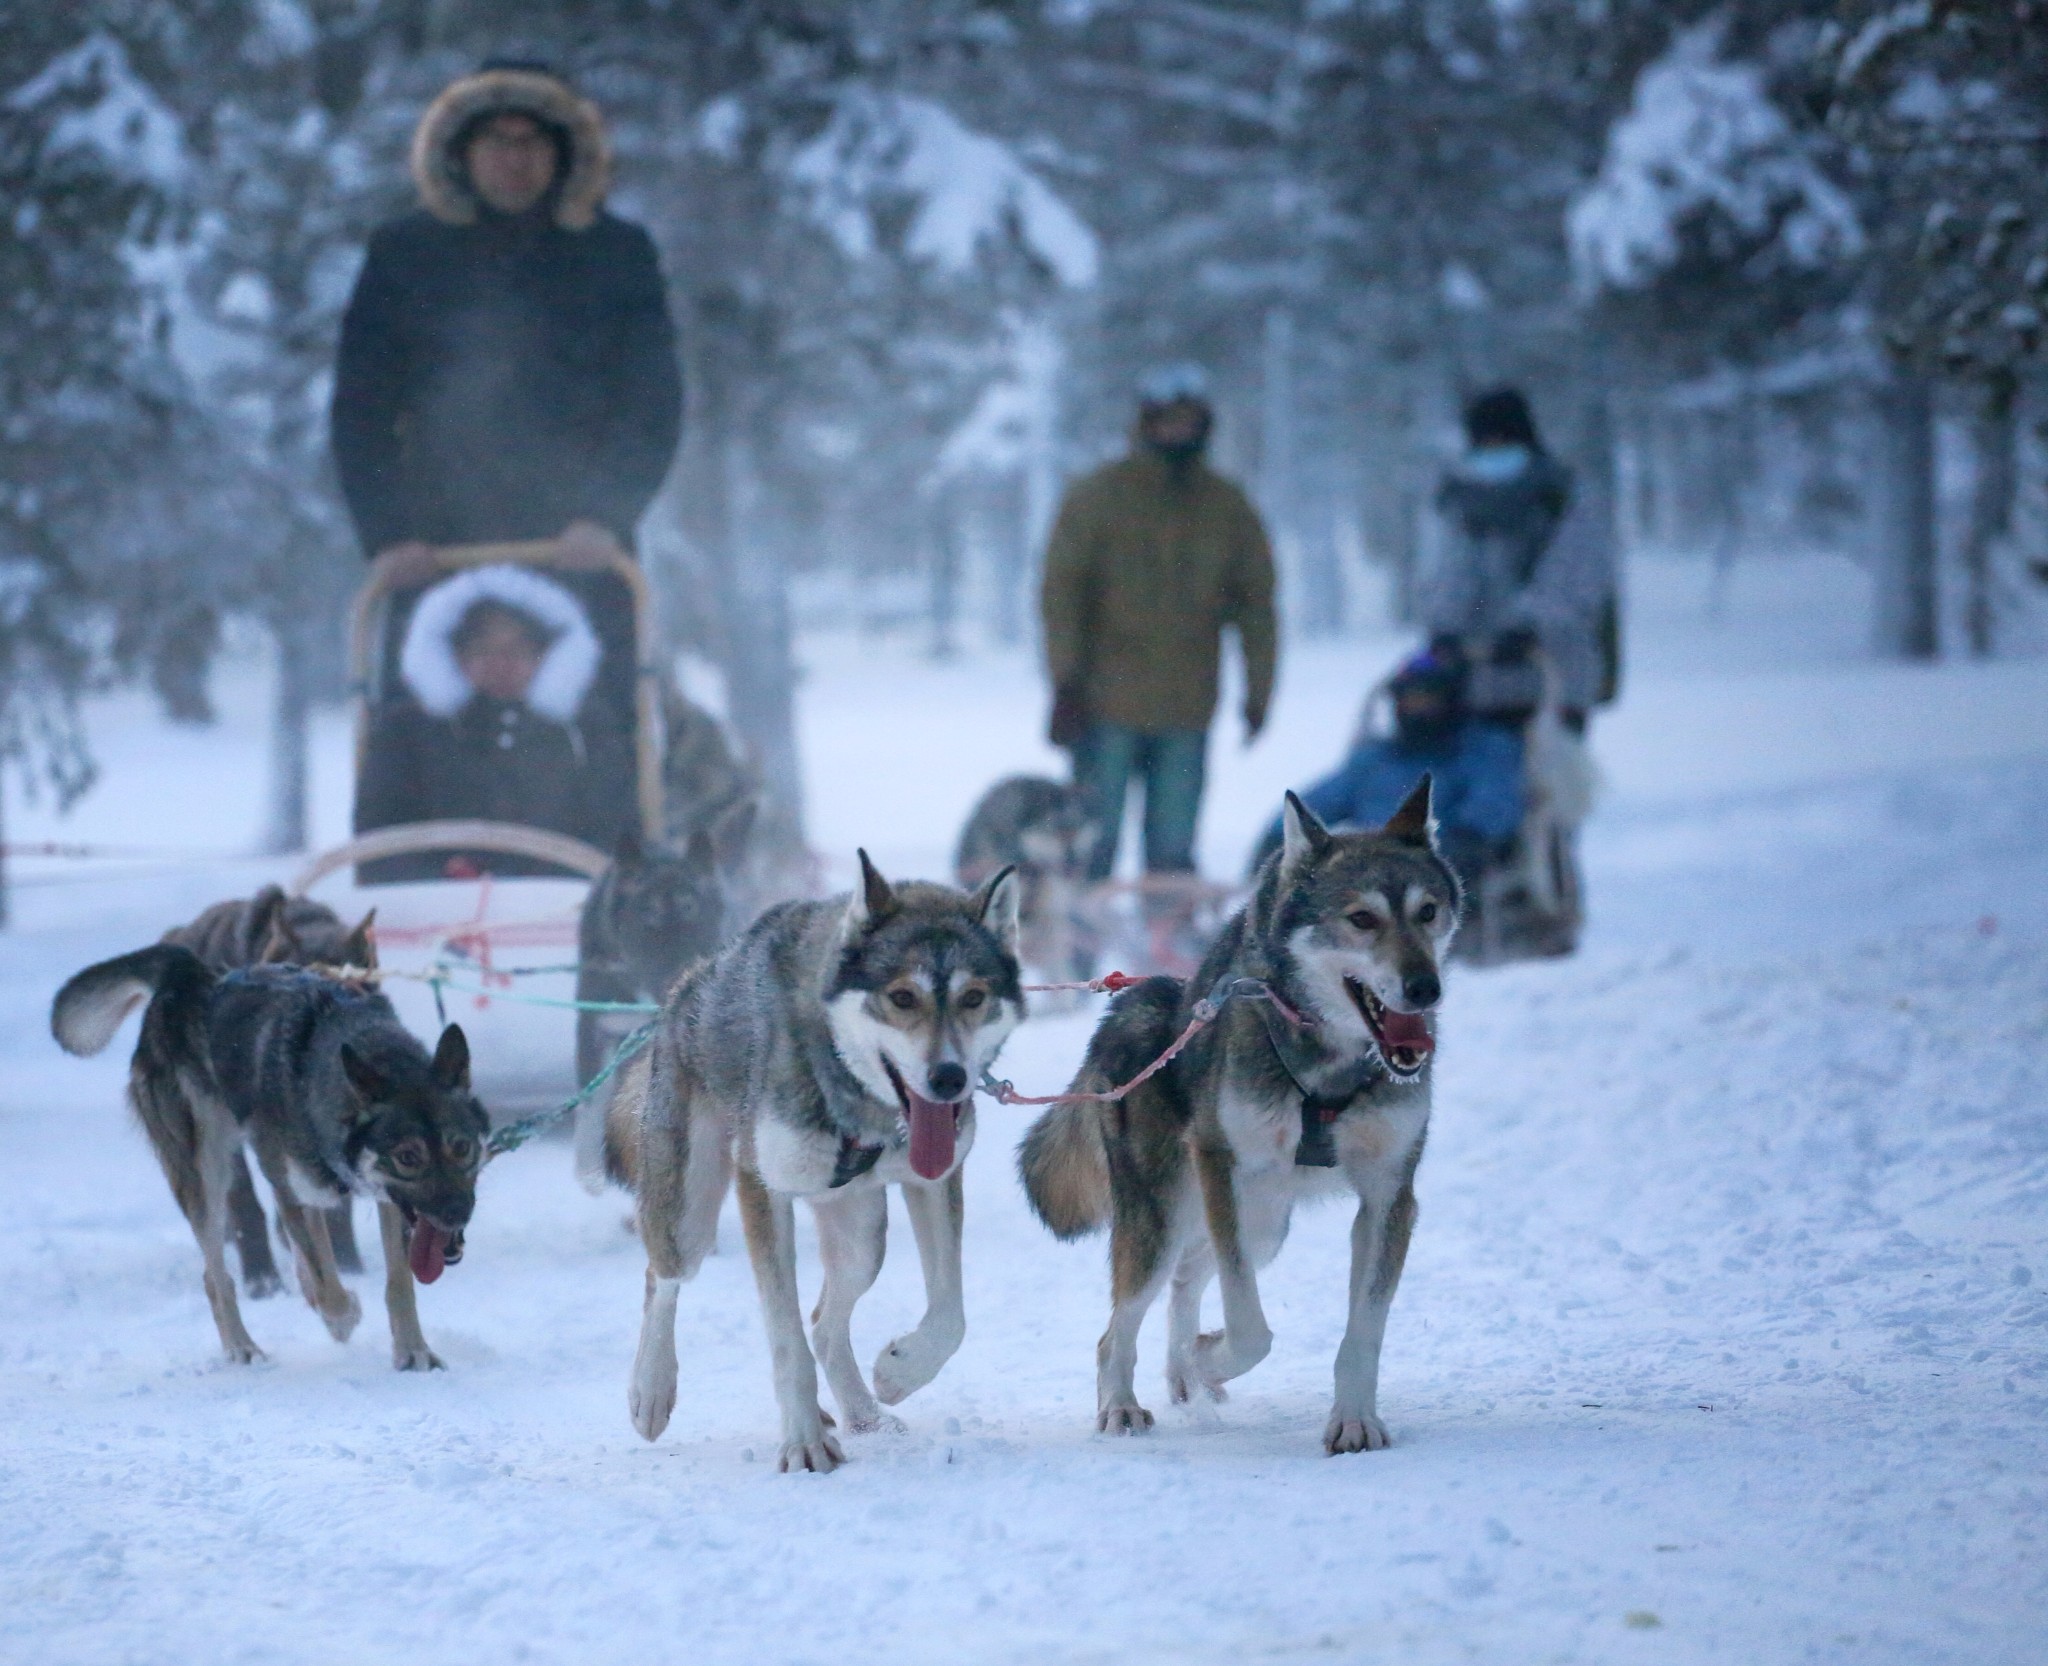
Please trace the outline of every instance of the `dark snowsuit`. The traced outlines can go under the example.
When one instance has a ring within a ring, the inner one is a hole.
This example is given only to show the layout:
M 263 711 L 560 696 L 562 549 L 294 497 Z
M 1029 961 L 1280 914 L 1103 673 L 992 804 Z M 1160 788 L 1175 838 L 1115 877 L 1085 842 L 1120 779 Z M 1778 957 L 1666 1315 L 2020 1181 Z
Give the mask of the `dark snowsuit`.
M 357 792 L 355 822 L 358 833 L 397 823 L 451 819 L 479 819 L 523 825 L 574 835 L 608 851 L 634 806 L 598 785 L 632 780 L 631 759 L 609 755 L 617 741 L 544 717 L 519 702 L 498 702 L 478 693 L 450 718 L 435 718 L 410 697 L 393 702 L 375 719 Z M 376 881 L 441 878 L 447 871 L 448 855 L 435 853 L 370 863 L 366 877 Z M 496 854 L 467 861 L 501 875 L 559 872 L 547 864 Z

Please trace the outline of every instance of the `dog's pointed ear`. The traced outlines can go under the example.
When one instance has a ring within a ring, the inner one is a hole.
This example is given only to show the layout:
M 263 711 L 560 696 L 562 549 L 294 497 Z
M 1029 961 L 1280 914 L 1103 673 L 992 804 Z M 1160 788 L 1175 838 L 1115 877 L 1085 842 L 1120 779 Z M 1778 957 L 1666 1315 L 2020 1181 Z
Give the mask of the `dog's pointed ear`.
M 1021 886 L 1016 865 L 1012 864 L 1002 868 L 981 887 L 976 897 L 976 919 L 998 938 L 1006 953 L 1013 957 L 1019 953 L 1020 933 Z
M 1432 810 L 1433 783 L 1431 773 L 1425 772 L 1398 809 L 1382 828 L 1383 835 L 1398 841 L 1434 849 L 1436 844 L 1437 823 Z
M 625 866 L 636 865 L 644 859 L 644 848 L 642 831 L 637 818 L 629 818 L 622 826 L 614 844 L 613 859 L 616 865 Z
M 861 885 L 854 893 L 848 913 L 848 923 L 854 930 L 863 930 L 877 924 L 892 912 L 896 905 L 895 895 L 888 882 L 873 865 L 865 850 L 861 848 L 857 853 L 861 870 Z
M 391 1083 L 374 1064 L 351 1044 L 344 1042 L 338 1051 L 343 1073 L 357 1097 L 356 1111 L 360 1112 L 370 1105 L 388 1100 L 392 1095 Z
M 458 1024 L 450 1023 L 444 1028 L 437 1045 L 432 1064 L 432 1075 L 437 1084 L 447 1089 L 460 1092 L 469 1091 L 471 1075 L 469 1047 L 464 1032 Z
M 750 795 L 727 807 L 710 823 L 709 836 L 718 869 L 727 875 L 737 870 L 742 862 L 758 816 L 759 799 Z
M 377 968 L 374 928 L 376 909 L 372 908 L 348 935 L 340 949 L 342 964 L 372 970 Z
M 1286 873 L 1294 870 L 1302 861 L 1324 849 L 1330 842 L 1331 836 L 1326 827 L 1293 791 L 1285 793 L 1282 818 L 1283 832 L 1281 870 Z
M 262 887 L 250 901 L 245 940 L 255 964 L 269 964 L 289 959 L 288 955 L 279 951 L 294 946 L 287 932 L 281 932 L 286 897 L 281 887 L 273 884 Z

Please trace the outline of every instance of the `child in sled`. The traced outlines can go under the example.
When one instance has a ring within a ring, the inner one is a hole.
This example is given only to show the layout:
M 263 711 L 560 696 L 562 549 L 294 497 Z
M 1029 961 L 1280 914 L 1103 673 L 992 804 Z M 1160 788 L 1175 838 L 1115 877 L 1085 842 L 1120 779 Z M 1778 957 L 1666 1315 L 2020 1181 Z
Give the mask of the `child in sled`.
M 1523 740 L 1515 728 L 1468 714 L 1464 701 L 1465 669 L 1461 660 L 1440 651 L 1425 651 L 1405 661 L 1390 683 L 1395 727 L 1392 736 L 1362 738 L 1336 772 L 1299 793 L 1304 803 L 1332 828 L 1377 827 L 1392 815 L 1425 771 L 1433 778 L 1432 805 L 1439 824 L 1439 847 L 1472 893 L 1485 866 L 1505 854 L 1521 827 L 1525 809 Z M 1277 817 L 1256 848 L 1254 866 L 1280 845 L 1281 832 Z
M 358 785 L 355 822 L 357 833 L 399 823 L 467 819 L 509 822 L 568 834 L 609 850 L 633 806 L 627 736 L 611 732 L 616 725 L 578 722 L 603 657 L 601 646 L 581 605 L 565 587 L 527 568 L 488 566 L 462 572 L 421 595 L 408 624 L 398 663 L 405 692 L 376 715 Z M 389 858 L 367 866 L 376 880 L 551 872 L 546 864 L 509 856 L 435 853 Z

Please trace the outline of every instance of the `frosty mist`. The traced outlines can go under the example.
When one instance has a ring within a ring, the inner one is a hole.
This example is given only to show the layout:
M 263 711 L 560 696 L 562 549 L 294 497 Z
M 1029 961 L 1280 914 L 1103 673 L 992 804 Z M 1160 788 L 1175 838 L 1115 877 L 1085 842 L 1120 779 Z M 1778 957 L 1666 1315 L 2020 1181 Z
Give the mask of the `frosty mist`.
M 75 698 L 106 679 L 146 678 L 180 720 L 209 719 L 207 669 L 227 620 L 250 620 L 280 644 L 269 844 L 304 843 L 307 713 L 339 690 L 336 620 L 360 569 L 325 466 L 323 412 L 336 323 L 370 225 L 405 202 L 404 141 L 419 107 L 451 75 L 507 51 L 554 63 L 604 108 L 620 150 L 620 206 L 656 231 L 681 328 L 690 414 L 670 488 L 641 532 L 674 640 L 694 652 L 790 816 L 796 813 L 791 631 L 811 617 L 915 629 L 935 654 L 1027 636 L 1030 576 L 1060 482 L 1116 444 L 1135 366 L 1193 351 L 1216 372 L 1224 465 L 1251 482 L 1278 535 L 1292 628 L 1305 637 L 1404 609 L 1436 534 L 1423 508 L 1461 390 L 1508 377 L 1532 386 L 1551 430 L 1627 543 L 1738 556 L 1789 545 L 1846 549 L 1873 573 L 1875 641 L 1885 653 L 1986 652 L 2034 633 L 2041 532 L 2033 382 L 2048 267 L 2039 148 L 2047 45 L 2023 6 L 1846 4 L 1415 0 L 1395 5 L 1056 0 L 1030 5 L 450 6 L 160 3 L 16 8 L 0 33 L 0 151 L 10 212 L 1 241 L 0 743 L 22 782 L 71 798 L 94 772 Z

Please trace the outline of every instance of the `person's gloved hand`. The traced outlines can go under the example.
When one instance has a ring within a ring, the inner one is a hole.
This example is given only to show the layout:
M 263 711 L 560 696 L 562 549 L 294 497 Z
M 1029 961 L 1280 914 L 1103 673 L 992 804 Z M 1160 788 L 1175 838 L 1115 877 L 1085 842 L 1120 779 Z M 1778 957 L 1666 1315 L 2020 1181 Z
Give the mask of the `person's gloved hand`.
M 1070 749 L 1081 741 L 1088 727 L 1088 719 L 1080 688 L 1076 685 L 1068 684 L 1055 689 L 1048 727 L 1048 739 L 1054 746 Z

